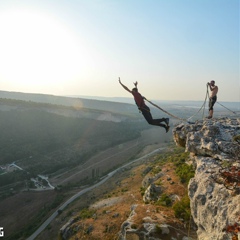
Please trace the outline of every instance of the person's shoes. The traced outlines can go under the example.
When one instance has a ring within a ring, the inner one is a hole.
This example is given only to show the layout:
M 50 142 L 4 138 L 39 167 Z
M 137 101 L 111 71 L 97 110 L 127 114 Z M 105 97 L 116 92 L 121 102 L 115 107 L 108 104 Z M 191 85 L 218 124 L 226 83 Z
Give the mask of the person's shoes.
M 169 124 L 169 118 L 165 118 L 164 121 L 168 127 Z
M 213 117 L 211 116 L 206 117 L 209 119 L 210 119 Z
M 169 131 L 170 127 L 171 126 L 165 126 L 166 133 Z

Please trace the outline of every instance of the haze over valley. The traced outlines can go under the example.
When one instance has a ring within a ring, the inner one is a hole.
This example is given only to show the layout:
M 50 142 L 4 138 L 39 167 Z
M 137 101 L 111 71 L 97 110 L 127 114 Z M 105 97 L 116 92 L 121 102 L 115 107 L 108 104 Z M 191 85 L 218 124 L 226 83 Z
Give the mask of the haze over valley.
M 149 125 L 139 112 L 135 104 L 111 101 L 57 96 L 8 92 L 0 91 L 0 132 L 0 201 L 1 223 L 4 227 L 6 239 L 23 239 L 30 236 L 37 228 L 42 221 L 48 217 L 51 212 L 56 211 L 62 203 L 82 189 L 99 181 L 111 171 L 137 158 L 171 144 L 173 140 L 171 131 L 166 134 L 164 129 Z M 198 108 L 190 102 L 183 107 L 180 103 L 156 102 L 167 111 L 181 118 L 187 118 L 197 112 Z M 148 104 L 151 108 L 153 116 L 167 117 L 167 114 Z M 170 127 L 182 121 L 170 117 Z M 228 114 L 226 109 L 219 109 L 215 115 Z M 234 111 L 238 111 L 238 103 L 230 105 Z M 202 111 L 195 118 L 202 118 Z M 199 103 L 200 108 L 203 103 Z

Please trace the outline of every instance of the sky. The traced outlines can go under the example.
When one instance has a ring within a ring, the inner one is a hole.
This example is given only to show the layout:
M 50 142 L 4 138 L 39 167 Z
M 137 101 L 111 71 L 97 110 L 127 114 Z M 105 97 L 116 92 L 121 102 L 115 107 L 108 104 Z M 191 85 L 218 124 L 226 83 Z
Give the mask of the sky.
M 70 95 L 116 97 L 132 97 L 119 85 L 118 78 L 130 89 L 134 87 L 133 82 L 138 81 L 139 92 L 148 99 L 167 100 L 180 100 L 201 101 L 205 99 L 207 82 L 214 80 L 219 88 L 218 101 L 231 101 L 240 102 L 240 80 L 239 13 L 240 7 L 239 0 L 20 0 L 0 0 L 0 90 L 70 96 Z

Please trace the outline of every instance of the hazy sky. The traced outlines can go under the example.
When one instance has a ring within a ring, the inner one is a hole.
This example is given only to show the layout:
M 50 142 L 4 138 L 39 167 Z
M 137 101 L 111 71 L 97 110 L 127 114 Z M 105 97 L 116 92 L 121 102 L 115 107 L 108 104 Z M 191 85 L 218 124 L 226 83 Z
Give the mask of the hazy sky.
M 218 101 L 240 101 L 239 54 L 239 0 L 27 0 L 0 0 L 0 90 L 40 93 L 59 95 L 82 95 L 116 97 L 132 97 L 118 84 L 118 76 L 127 87 L 132 88 L 134 80 L 139 82 L 139 91 L 148 99 L 171 100 L 204 100 L 206 92 L 206 83 L 213 79 L 219 87 Z

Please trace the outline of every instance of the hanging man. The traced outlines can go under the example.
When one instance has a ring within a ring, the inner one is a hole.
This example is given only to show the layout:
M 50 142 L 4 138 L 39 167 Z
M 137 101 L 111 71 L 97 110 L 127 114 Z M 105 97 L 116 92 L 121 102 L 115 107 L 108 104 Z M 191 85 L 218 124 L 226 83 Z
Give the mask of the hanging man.
M 213 80 L 209 83 L 206 84 L 209 86 L 211 93 L 210 91 L 209 102 L 209 116 L 206 118 L 211 119 L 213 116 L 213 107 L 215 103 L 217 100 L 218 86 L 215 85 L 215 81 Z
M 124 89 L 133 95 L 135 102 L 141 112 L 146 120 L 149 124 L 159 126 L 165 128 L 166 132 L 168 132 L 170 127 L 169 126 L 169 118 L 167 118 L 153 119 L 149 108 L 145 103 L 144 100 L 145 99 L 138 91 L 137 84 L 139 83 L 137 82 L 134 83 L 135 86 L 136 87 L 131 90 L 129 90 L 126 86 L 122 84 L 120 79 L 119 77 L 119 82 Z M 162 124 L 163 121 L 166 124 Z

